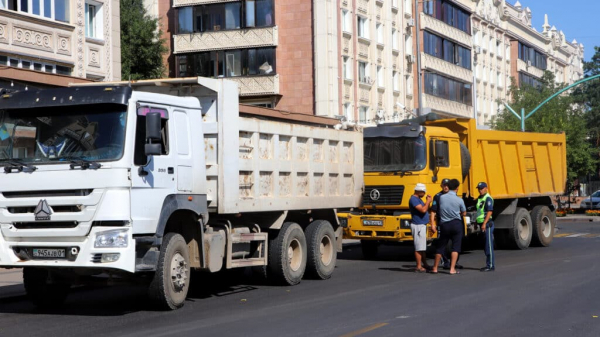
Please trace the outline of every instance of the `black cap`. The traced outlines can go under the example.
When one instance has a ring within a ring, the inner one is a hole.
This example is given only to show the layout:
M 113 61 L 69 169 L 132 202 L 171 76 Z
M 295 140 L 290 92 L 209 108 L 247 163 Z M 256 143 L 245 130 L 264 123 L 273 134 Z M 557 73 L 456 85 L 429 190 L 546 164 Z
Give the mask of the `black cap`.
M 450 180 L 446 178 L 441 181 L 441 185 L 446 186 L 449 184 Z

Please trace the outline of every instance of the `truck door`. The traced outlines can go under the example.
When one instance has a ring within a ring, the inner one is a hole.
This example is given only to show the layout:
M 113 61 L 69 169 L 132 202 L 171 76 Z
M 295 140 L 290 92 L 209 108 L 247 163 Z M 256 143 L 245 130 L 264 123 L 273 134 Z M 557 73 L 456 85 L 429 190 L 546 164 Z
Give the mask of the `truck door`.
M 133 168 L 131 174 L 132 185 L 131 196 L 131 213 L 134 224 L 134 234 L 146 234 L 155 233 L 158 219 L 166 196 L 177 192 L 177 176 L 175 172 L 177 165 L 177 153 L 174 141 L 175 136 L 172 131 L 176 129 L 172 108 L 156 104 L 147 104 L 140 102 L 136 112 L 135 143 Z M 149 112 L 160 112 L 162 116 L 161 123 L 161 138 L 162 155 L 146 157 L 144 150 L 146 130 L 146 119 L 145 115 Z
M 177 161 L 177 190 L 181 193 L 191 193 L 194 183 L 193 178 L 194 178 L 191 152 L 190 135 L 190 126 L 189 115 L 185 110 L 179 109 L 174 109 L 175 130 Z
M 457 179 L 462 183 L 463 179 L 461 169 L 460 145 L 458 139 L 450 139 L 436 138 L 431 140 L 430 146 L 431 162 L 430 166 L 436 176 L 438 182 L 445 178 L 450 179 Z M 435 153 L 436 145 L 437 142 L 437 148 L 441 153 Z M 439 158 L 436 160 L 435 155 Z

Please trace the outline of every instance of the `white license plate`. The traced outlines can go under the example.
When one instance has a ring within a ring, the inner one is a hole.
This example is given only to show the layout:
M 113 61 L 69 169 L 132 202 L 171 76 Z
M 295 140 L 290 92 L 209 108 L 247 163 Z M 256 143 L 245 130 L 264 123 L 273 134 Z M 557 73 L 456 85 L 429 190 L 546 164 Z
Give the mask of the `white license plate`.
M 363 220 L 363 225 L 366 226 L 383 226 L 383 220 Z
M 33 249 L 33 257 L 44 258 L 65 258 L 65 249 Z

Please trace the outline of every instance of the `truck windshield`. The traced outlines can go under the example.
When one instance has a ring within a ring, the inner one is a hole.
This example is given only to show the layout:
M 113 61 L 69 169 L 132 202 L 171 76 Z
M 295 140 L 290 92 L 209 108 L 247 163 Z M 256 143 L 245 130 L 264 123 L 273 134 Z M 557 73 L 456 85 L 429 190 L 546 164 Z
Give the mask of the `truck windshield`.
M 123 153 L 125 133 L 126 107 L 118 105 L 102 105 L 100 106 L 85 106 L 41 108 L 22 110 L 0 110 L 0 163 L 15 160 L 25 163 L 32 163 L 36 164 L 65 161 L 80 159 L 95 161 L 108 161 L 120 159 Z
M 413 171 L 419 171 L 425 168 L 427 164 L 426 153 L 426 142 L 425 138 L 422 134 L 417 137 L 407 138 L 387 138 L 381 137 L 364 139 L 364 168 L 365 172 Z

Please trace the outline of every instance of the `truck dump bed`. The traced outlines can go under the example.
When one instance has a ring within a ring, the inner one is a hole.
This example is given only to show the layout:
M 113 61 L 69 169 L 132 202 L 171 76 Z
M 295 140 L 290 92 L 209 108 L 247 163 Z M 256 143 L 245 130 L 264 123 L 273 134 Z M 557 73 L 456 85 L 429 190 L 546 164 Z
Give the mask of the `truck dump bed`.
M 95 83 L 90 85 L 129 85 L 135 90 L 180 96 L 198 97 L 202 109 L 207 182 L 207 195 L 210 211 L 225 214 L 272 211 L 350 208 L 359 206 L 363 187 L 363 132 L 336 130 L 332 127 L 287 120 L 283 117 L 275 120 L 263 116 L 249 117 L 239 117 L 239 90 L 236 82 L 220 79 L 195 77 L 191 78 L 148 80 L 130 82 Z
M 497 199 L 545 196 L 552 196 L 563 193 L 567 177 L 566 158 L 566 138 L 564 133 L 557 134 L 487 130 L 478 130 L 474 119 L 459 119 L 438 121 L 427 124 L 444 126 L 458 133 L 461 141 L 467 146 L 471 155 L 471 167 L 465 180 L 466 188 L 465 192 L 474 197 L 478 197 L 477 182 L 486 181 L 490 187 L 490 194 Z

